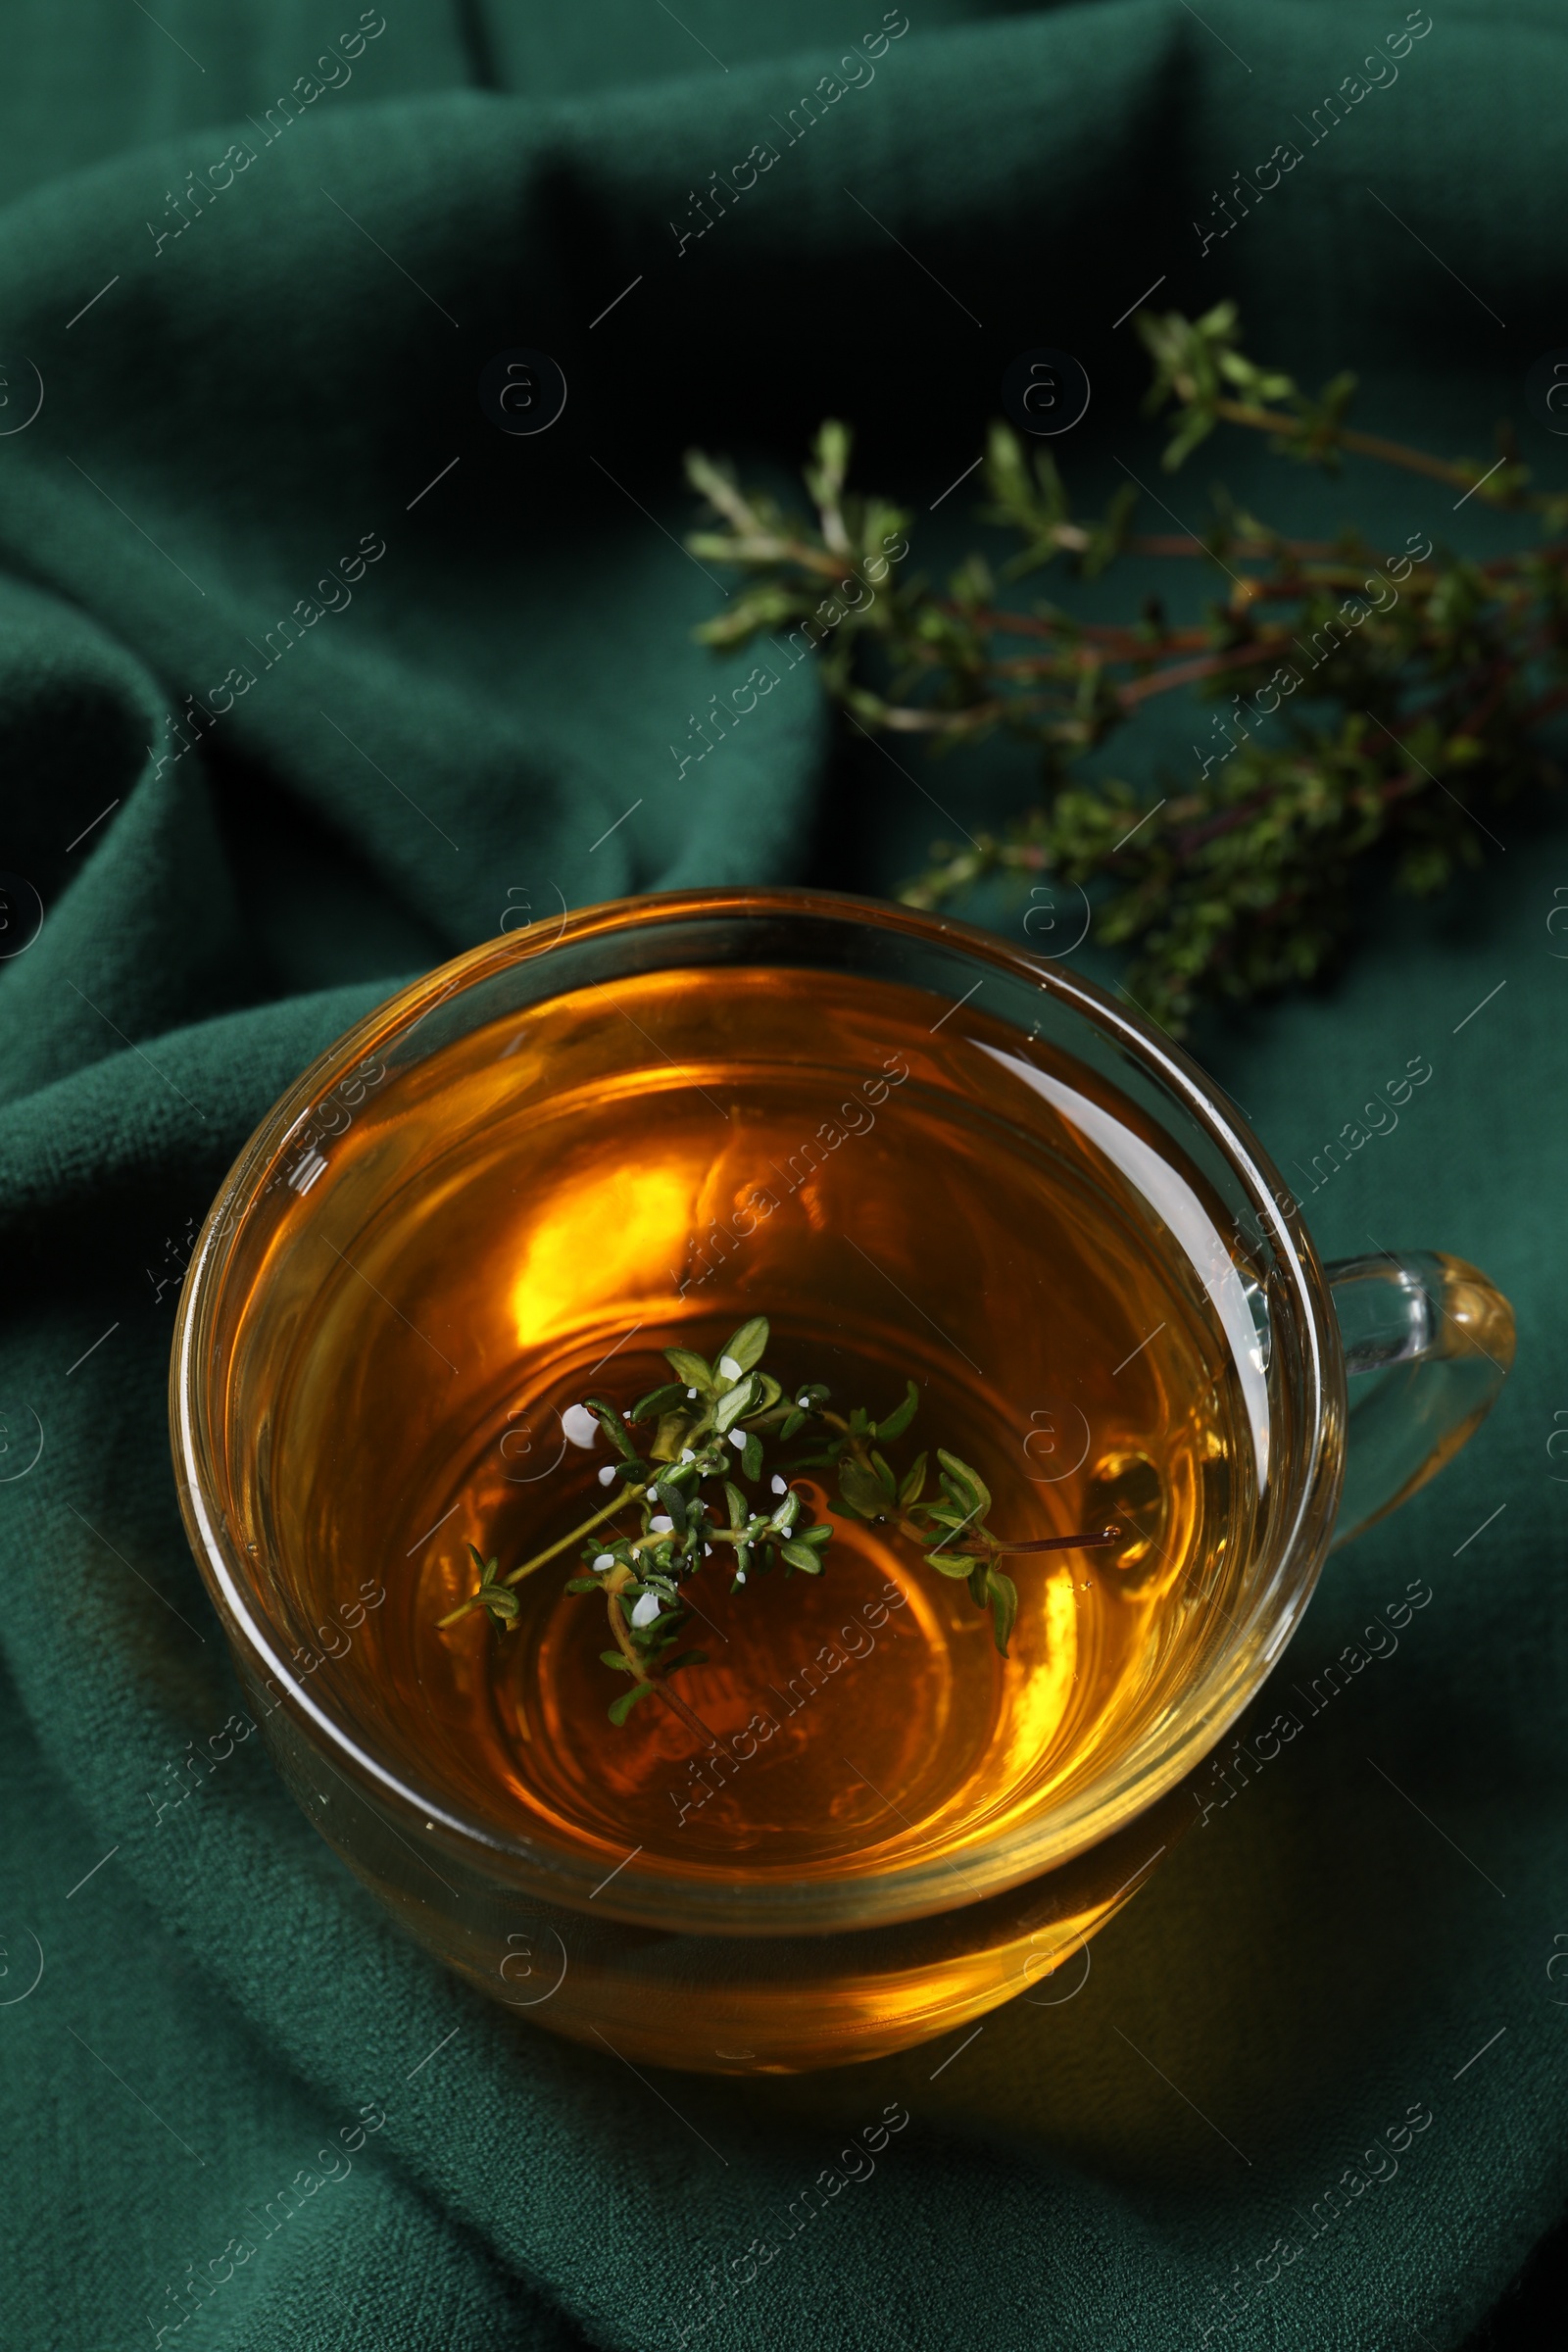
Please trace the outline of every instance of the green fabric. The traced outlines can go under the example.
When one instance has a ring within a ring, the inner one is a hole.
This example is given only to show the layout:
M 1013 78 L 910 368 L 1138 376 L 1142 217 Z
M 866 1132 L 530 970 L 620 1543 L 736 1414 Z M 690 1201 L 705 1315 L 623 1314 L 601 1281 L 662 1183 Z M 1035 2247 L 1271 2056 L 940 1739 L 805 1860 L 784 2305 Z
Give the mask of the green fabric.
M 1435 911 L 1364 910 L 1362 947 L 1342 984 L 1206 1032 L 1200 1043 L 1290 1175 L 1413 1054 L 1435 1069 L 1400 1120 L 1308 1203 L 1324 1250 L 1437 1245 L 1481 1261 L 1518 1303 L 1521 1362 L 1485 1433 L 1412 1506 L 1335 1560 L 1280 1680 L 1302 1685 L 1419 1579 L 1432 1602 L 1231 1804 L 1197 1827 L 1102 1939 L 1077 1998 L 995 2013 L 981 2035 L 838 2075 L 741 2084 L 633 2075 L 492 2011 L 404 1942 L 300 1818 L 252 1741 L 160 1823 L 154 1812 L 190 1741 L 218 1733 L 237 1693 L 176 1518 L 164 1387 L 178 1259 L 235 1148 L 299 1067 L 395 983 L 497 930 L 505 907 L 750 877 L 891 887 L 941 825 L 899 769 L 836 741 L 804 669 L 682 784 L 668 747 L 749 658 L 716 666 L 687 636 L 719 596 L 678 547 L 686 441 L 790 466 L 824 412 L 856 420 L 868 480 L 932 500 L 974 457 L 1004 361 L 1040 340 L 1079 350 L 1097 384 L 1073 477 L 1094 490 L 1154 465 L 1124 311 L 1163 271 L 1162 302 L 1240 297 L 1259 358 L 1364 374 L 1368 422 L 1479 452 L 1559 324 L 1568 42 L 1557 7 L 1446 5 L 1398 72 L 1203 260 L 1190 222 L 1401 23 L 1398 7 L 1119 0 L 1036 14 L 911 0 L 912 28 L 710 233 L 678 256 L 670 227 L 882 15 L 868 0 L 530 7 L 387 0 L 385 32 L 175 240 L 166 203 L 357 23 L 348 0 L 14 1 L 7 18 L 0 302 L 9 423 L 42 374 L 42 414 L 0 439 L 0 862 L 42 894 L 42 934 L 0 971 L 0 1499 L 7 1842 L 0 1890 L 6 2341 L 92 2348 L 149 2343 L 180 2317 L 171 2291 L 242 2239 L 258 2248 L 166 2342 L 204 2347 L 605 2346 L 745 2345 L 1078 2348 L 1197 2344 L 1237 2277 L 1258 2291 L 1224 2342 L 1349 2348 L 1459 2344 L 1564 2203 L 1568 2038 L 1546 1965 L 1566 1929 L 1560 1424 L 1568 1281 L 1552 1216 L 1568 1127 L 1557 1075 L 1568 970 L 1545 927 L 1568 838 L 1511 817 L 1488 876 Z M 477 408 L 478 369 L 517 342 L 553 351 L 571 384 L 565 416 L 541 439 L 504 439 Z M 894 2096 L 913 2125 L 798 2238 L 784 2208 Z M 1356 469 L 1346 488 L 1394 535 L 1489 531 L 1432 486 Z M 352 596 L 269 669 L 246 652 L 367 537 L 386 542 Z M 1313 2237 L 1312 2206 L 1417 2101 L 1434 2117 L 1390 2179 Z M 254 2215 L 377 2104 L 386 2123 L 301 2213 L 263 2240 Z M 970 823 L 1026 796 L 1021 762 L 944 767 L 937 793 Z M 168 721 L 249 661 L 257 682 L 176 764 Z M 1274 514 L 1329 517 L 1343 494 L 1295 476 L 1266 490 Z M 973 538 L 961 492 L 921 528 L 940 552 Z M 742 2290 L 743 2258 L 760 2235 L 785 2250 Z M 1204 462 L 1158 492 L 1188 514 Z

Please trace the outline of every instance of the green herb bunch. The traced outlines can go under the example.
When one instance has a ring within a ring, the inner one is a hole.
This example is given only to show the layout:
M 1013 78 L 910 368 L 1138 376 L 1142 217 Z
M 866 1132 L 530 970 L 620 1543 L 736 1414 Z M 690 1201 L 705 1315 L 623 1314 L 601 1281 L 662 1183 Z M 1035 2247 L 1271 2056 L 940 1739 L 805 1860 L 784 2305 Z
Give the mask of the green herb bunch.
M 686 471 L 721 524 L 693 534 L 691 552 L 746 574 L 727 609 L 696 633 L 722 650 L 781 631 L 814 651 L 823 686 L 862 731 L 924 739 L 935 752 L 1004 734 L 1030 744 L 1041 758 L 1041 802 L 1005 832 L 936 847 L 931 866 L 903 890 L 907 904 L 935 907 L 993 874 L 1088 890 L 1101 942 L 1132 950 L 1125 992 L 1177 1034 L 1202 999 L 1241 998 L 1313 976 L 1343 943 L 1356 869 L 1379 857 L 1404 891 L 1428 896 L 1501 843 L 1480 812 L 1562 780 L 1540 730 L 1568 697 L 1568 496 L 1534 491 L 1506 425 L 1494 464 L 1451 461 L 1349 427 L 1354 376 L 1341 373 L 1314 399 L 1241 350 L 1236 308 L 1226 301 L 1198 319 L 1142 313 L 1137 326 L 1154 366 L 1147 412 L 1174 408 L 1163 466 L 1174 470 L 1220 425 L 1262 435 L 1281 457 L 1336 471 L 1347 453 L 1413 472 L 1473 503 L 1530 518 L 1544 542 L 1484 563 L 1438 551 L 1425 531 L 1391 553 L 1348 523 L 1330 540 L 1291 539 L 1215 488 L 1203 532 L 1134 535 L 1139 486 L 1125 482 L 1100 516 L 1076 515 L 1050 451 L 1028 452 L 1004 424 L 989 430 L 982 517 L 1017 542 L 1005 562 L 971 554 L 939 592 L 884 551 L 910 518 L 883 499 L 846 496 L 851 433 L 836 420 L 821 426 L 806 475 L 815 517 L 787 514 L 770 496 L 739 489 L 730 467 L 691 452 Z M 1128 555 L 1202 563 L 1220 588 L 1198 621 L 1176 625 L 1153 594 L 1128 621 L 1094 624 L 1052 602 L 1008 603 L 1010 584 L 1056 566 L 1088 580 Z M 1203 715 L 1191 768 L 1147 792 L 1081 768 L 1158 696 L 1182 689 L 1224 710 Z
M 478 1588 L 438 1622 L 446 1628 L 482 1608 L 505 1630 L 517 1624 L 516 1584 L 577 1545 L 586 1573 L 569 1577 L 566 1592 L 603 1594 L 614 1646 L 600 1653 L 606 1666 L 631 1680 L 608 1707 L 617 1727 L 643 1698 L 656 1692 L 708 1743 L 712 1736 L 668 1683 L 682 1667 L 707 1661 L 704 1650 L 681 1647 L 690 1611 L 681 1592 L 710 1559 L 725 1557 L 733 1594 L 756 1573 L 822 1575 L 833 1524 L 808 1518 L 808 1504 L 790 1479 L 808 1469 L 833 1472 L 844 1513 L 894 1527 L 945 1577 L 964 1579 L 977 1605 L 992 1612 L 996 1647 L 1004 1658 L 1018 1606 L 1016 1588 L 996 1562 L 1004 1554 L 1099 1545 L 1118 1541 L 1118 1529 L 1011 1544 L 984 1525 L 993 1499 L 978 1471 L 940 1448 L 937 1495 L 924 1502 L 928 1456 L 923 1451 L 900 1479 L 880 1449 L 906 1434 L 918 1406 L 918 1388 L 910 1379 L 903 1401 L 879 1420 L 858 1406 L 847 1418 L 831 1409 L 831 1390 L 817 1382 L 787 1391 L 761 1364 L 771 1335 L 768 1319 L 758 1315 L 735 1331 L 713 1364 L 683 1347 L 663 1350 L 674 1376 L 622 1412 L 602 1396 L 583 1400 L 615 1456 L 599 1475 L 616 1491 L 582 1524 L 504 1576 L 470 1544 Z M 766 1473 L 771 1491 L 765 1508 L 752 1503 L 737 1479 L 756 1487 Z M 770 1451 L 799 1440 L 810 1449 L 769 1469 Z M 651 1433 L 642 1452 L 632 1439 L 636 1430 Z

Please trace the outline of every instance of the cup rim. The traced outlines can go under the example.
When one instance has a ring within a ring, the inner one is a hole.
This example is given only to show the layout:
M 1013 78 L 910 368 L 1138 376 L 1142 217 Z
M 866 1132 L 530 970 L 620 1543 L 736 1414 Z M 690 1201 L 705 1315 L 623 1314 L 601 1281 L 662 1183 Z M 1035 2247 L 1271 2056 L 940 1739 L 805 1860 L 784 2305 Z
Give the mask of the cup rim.
M 334 1767 L 488 1878 L 501 1872 L 566 1909 L 585 1909 L 599 1858 L 576 1870 L 560 1847 L 504 1836 L 420 1787 L 416 1773 L 377 1754 L 282 1658 L 243 1550 L 213 1492 L 218 1464 L 202 1405 L 207 1351 L 202 1343 L 221 1294 L 225 1244 L 288 1151 L 291 1134 L 340 1077 L 445 1003 L 502 971 L 596 937 L 706 917 L 836 920 L 933 943 L 1040 986 L 1166 1084 L 1252 1196 L 1257 1222 L 1287 1279 L 1299 1332 L 1303 1437 L 1284 1514 L 1271 1541 L 1273 1564 L 1205 1682 L 1206 1703 L 1173 1705 L 1181 1725 L 1136 1775 L 1094 1779 L 1065 1805 L 965 1851 L 960 1906 L 945 1859 L 894 1863 L 887 1872 L 732 1885 L 621 1868 L 596 1910 L 630 1924 L 695 1933 L 781 1935 L 877 1927 L 956 1908 L 1021 1885 L 1083 1854 L 1151 1808 L 1205 1757 L 1259 1690 L 1299 1623 L 1329 1548 L 1344 1475 L 1345 1375 L 1339 1330 L 1323 1269 L 1293 1195 L 1238 1107 L 1181 1046 L 1097 984 L 969 924 L 875 899 L 804 887 L 735 885 L 626 897 L 564 912 L 551 937 L 536 941 L 529 929 L 479 944 L 399 989 L 335 1039 L 273 1102 L 235 1157 L 205 1219 L 178 1300 L 170 1370 L 170 1419 L 175 1480 L 188 1542 L 230 1643 L 261 1680 L 270 1676 L 287 1690 L 287 1706 L 325 1741 Z

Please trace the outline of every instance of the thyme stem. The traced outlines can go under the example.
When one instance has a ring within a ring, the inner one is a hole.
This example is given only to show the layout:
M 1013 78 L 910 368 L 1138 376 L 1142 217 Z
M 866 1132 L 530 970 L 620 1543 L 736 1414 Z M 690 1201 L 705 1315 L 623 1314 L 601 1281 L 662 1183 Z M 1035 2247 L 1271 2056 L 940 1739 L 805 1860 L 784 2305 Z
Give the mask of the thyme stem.
M 630 1497 L 622 1491 L 591 1517 L 559 1541 L 513 1571 L 502 1582 L 508 1586 L 514 1586 L 585 1536 L 625 1506 Z M 437 1621 L 438 1628 L 446 1629 L 483 1603 L 479 1595 L 474 1593 Z
M 717 1743 L 715 1736 L 661 1675 L 650 1670 L 636 1650 L 624 1617 L 620 1595 L 626 1585 L 636 1581 L 631 1571 L 618 1567 L 607 1576 L 605 1584 L 609 1618 L 612 1636 L 636 1681 L 654 1688 L 658 1694 L 673 1712 L 701 1737 L 706 1746 L 713 1748 Z
M 623 1490 L 587 1520 L 556 1543 L 533 1556 L 503 1580 L 510 1586 L 515 1585 L 624 1508 L 632 1497 Z

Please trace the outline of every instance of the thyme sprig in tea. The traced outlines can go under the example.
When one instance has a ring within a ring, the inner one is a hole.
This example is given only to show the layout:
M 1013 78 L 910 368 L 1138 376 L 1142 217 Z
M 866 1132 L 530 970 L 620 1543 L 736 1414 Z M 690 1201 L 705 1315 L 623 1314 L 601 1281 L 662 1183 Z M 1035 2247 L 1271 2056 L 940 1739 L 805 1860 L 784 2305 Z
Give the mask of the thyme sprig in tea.
M 820 1577 L 835 1527 L 817 1518 L 793 1479 L 805 1470 L 832 1473 L 844 1514 L 898 1532 L 939 1575 L 965 1582 L 976 1606 L 991 1613 L 996 1649 L 1005 1658 L 1018 1608 L 1017 1586 L 998 1564 L 1004 1556 L 1104 1545 L 1120 1540 L 1117 1528 L 1013 1543 L 987 1525 L 994 1499 L 977 1470 L 946 1448 L 937 1447 L 933 1494 L 926 1495 L 931 1456 L 922 1450 L 901 1476 L 882 1449 L 906 1436 L 917 1409 L 920 1391 L 910 1378 L 903 1400 L 879 1418 L 862 1406 L 841 1415 L 820 1381 L 786 1388 L 762 1366 L 770 1336 L 768 1318 L 757 1315 L 736 1330 L 713 1363 L 684 1347 L 663 1350 L 673 1376 L 622 1411 L 605 1397 L 589 1396 L 571 1412 L 597 1424 L 614 1456 L 598 1475 L 614 1492 L 579 1525 L 507 1573 L 468 1546 L 481 1580 L 474 1592 L 438 1621 L 445 1629 L 483 1609 L 503 1631 L 514 1628 L 520 1612 L 514 1587 L 577 1545 L 584 1571 L 567 1578 L 566 1592 L 603 1594 L 612 1645 L 600 1653 L 607 1668 L 628 1679 L 607 1711 L 618 1727 L 641 1700 L 656 1692 L 706 1742 L 712 1735 L 669 1683 L 684 1667 L 706 1662 L 706 1651 L 682 1645 L 690 1615 L 682 1591 L 710 1561 L 729 1573 L 729 1593 L 775 1570 Z M 765 1479 L 766 1500 L 756 1502 L 743 1490 Z

